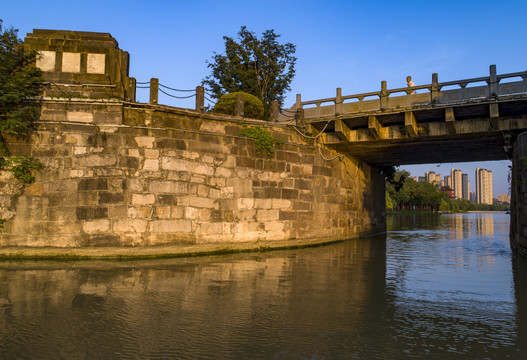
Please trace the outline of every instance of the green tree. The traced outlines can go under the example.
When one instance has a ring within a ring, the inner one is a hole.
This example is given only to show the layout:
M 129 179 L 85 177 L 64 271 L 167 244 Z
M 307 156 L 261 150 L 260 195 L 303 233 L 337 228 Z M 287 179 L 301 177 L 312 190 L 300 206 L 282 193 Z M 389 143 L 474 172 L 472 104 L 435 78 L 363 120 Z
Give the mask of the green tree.
M 208 62 L 208 66 L 213 72 L 203 80 L 203 85 L 207 87 L 209 91 L 213 93 L 213 97 L 219 99 L 222 95 L 233 92 L 245 92 L 253 95 L 262 100 L 265 110 L 264 114 L 265 118 L 269 117 L 270 102 L 276 100 L 282 107 L 286 91 L 290 90 L 290 84 L 295 74 L 296 57 L 293 57 L 297 47 L 290 43 L 282 44 L 278 42 L 279 35 L 272 30 L 265 30 L 260 39 L 243 25 L 238 33 L 238 41 L 230 37 L 224 36 L 225 54 L 214 53 L 212 61 Z
M 11 157 L 8 149 L 6 137 L 10 136 L 18 139 L 28 139 L 34 123 L 38 119 L 40 112 L 40 103 L 34 99 L 40 94 L 42 81 L 40 69 L 33 65 L 37 56 L 37 52 L 25 52 L 22 46 L 22 41 L 17 37 L 18 30 L 11 28 L 3 30 L 2 25 L 2 20 L 0 20 L 0 169 L 12 171 L 19 180 L 31 183 L 34 179 L 31 175 L 30 169 L 39 169 L 40 163 L 27 156 L 21 156 Z

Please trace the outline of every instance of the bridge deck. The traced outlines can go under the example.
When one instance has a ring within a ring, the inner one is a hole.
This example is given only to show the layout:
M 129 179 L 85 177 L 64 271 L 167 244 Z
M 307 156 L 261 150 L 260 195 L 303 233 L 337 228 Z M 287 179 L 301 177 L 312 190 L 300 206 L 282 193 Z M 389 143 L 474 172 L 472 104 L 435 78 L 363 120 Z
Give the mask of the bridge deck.
M 385 81 L 380 92 L 341 96 L 339 88 L 335 98 L 301 102 L 299 96 L 293 109 L 296 113 L 297 125 L 307 124 L 314 133 L 322 132 L 321 139 L 325 145 L 375 165 L 395 165 L 427 163 L 477 161 L 508 159 L 511 142 L 517 134 L 527 130 L 527 72 L 500 75 L 496 75 L 495 66 L 491 66 L 491 75 L 486 77 L 439 83 L 435 73 L 432 84 L 400 89 L 387 90 Z M 393 97 L 389 95 L 414 90 L 427 92 Z M 521 76 L 522 81 L 498 83 L 502 80 Z M 471 87 L 466 85 L 483 81 L 488 85 Z M 459 89 L 443 90 L 441 89 L 458 85 Z M 363 100 L 368 96 L 378 96 L 375 100 Z M 350 103 L 343 102 L 350 99 L 358 100 Z M 335 105 L 321 106 L 332 101 Z M 304 106 L 317 105 L 310 108 Z

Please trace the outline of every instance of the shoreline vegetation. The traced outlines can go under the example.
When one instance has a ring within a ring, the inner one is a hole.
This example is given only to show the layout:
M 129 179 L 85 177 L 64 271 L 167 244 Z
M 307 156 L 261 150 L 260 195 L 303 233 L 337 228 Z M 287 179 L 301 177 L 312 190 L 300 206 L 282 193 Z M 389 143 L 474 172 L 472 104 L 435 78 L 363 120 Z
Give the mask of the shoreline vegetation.
M 429 212 L 433 210 L 437 210 L 444 213 L 448 212 L 451 213 L 476 211 L 484 212 L 491 211 L 510 211 L 510 203 L 480 204 L 461 198 L 457 199 L 450 199 L 451 194 L 440 190 L 438 185 L 424 181 L 416 181 L 410 178 L 410 173 L 406 171 L 396 171 L 392 181 L 386 181 L 386 211 L 409 211 L 410 213 L 414 211 L 422 211 Z

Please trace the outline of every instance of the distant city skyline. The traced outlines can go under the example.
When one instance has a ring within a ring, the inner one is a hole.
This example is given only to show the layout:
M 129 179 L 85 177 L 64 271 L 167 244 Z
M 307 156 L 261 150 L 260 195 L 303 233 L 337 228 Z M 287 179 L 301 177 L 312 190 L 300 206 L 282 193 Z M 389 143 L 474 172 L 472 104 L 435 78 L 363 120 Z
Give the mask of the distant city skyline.
M 453 163 L 439 164 L 408 165 L 402 166 L 398 169 L 408 171 L 411 175 L 420 177 L 425 176 L 427 171 L 431 171 L 441 175 L 442 181 L 446 175 L 451 175 L 451 169 L 459 169 L 463 173 L 468 175 L 469 184 L 471 193 L 475 191 L 476 182 L 475 175 L 476 168 L 483 168 L 492 171 L 492 184 L 494 197 L 496 197 L 500 194 L 509 194 L 508 172 L 503 170 L 508 168 L 510 161 L 489 161 L 487 162 Z

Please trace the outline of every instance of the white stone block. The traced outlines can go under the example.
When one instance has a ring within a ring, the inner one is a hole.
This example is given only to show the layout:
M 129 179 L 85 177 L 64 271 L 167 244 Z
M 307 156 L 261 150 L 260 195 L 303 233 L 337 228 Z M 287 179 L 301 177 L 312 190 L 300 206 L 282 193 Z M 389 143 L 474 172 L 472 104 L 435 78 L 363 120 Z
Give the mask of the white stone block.
M 159 169 L 159 160 L 155 159 L 145 159 L 143 166 L 143 170 L 146 171 L 158 171 Z
M 81 54 L 79 53 L 63 52 L 62 57 L 62 72 L 80 73 L 80 60 Z
M 97 233 L 101 233 L 109 231 L 110 225 L 110 223 L 108 219 L 98 219 L 96 220 L 84 222 L 82 226 L 82 230 L 86 233 L 90 234 Z
M 155 198 L 154 194 L 133 194 L 132 197 L 132 204 L 137 205 L 149 205 L 154 204 L 155 200 Z
M 194 220 L 198 218 L 200 213 L 200 210 L 196 208 L 192 207 L 186 207 L 185 210 L 185 218 Z
M 239 210 L 249 209 L 249 210 L 254 208 L 255 203 L 255 199 L 253 198 L 238 198 L 237 201 L 237 205 Z
M 154 143 L 155 139 L 154 137 L 146 137 L 143 136 L 139 137 L 135 137 L 135 140 L 139 147 L 141 147 L 152 148 Z
M 73 150 L 74 155 L 79 155 L 86 154 L 87 152 L 87 147 L 77 146 L 75 147 L 74 148 L 74 152 Z
M 56 57 L 56 52 L 54 51 L 39 51 L 39 54 L 36 62 L 36 66 L 40 68 L 43 71 L 54 71 L 55 69 Z
M 115 222 L 113 226 L 113 231 L 119 233 L 119 232 L 128 233 L 142 233 L 146 232 L 146 229 L 148 222 L 147 220 L 137 219 L 120 219 Z
M 290 207 L 291 206 L 291 202 L 290 200 L 282 199 L 272 199 L 272 208 L 275 209 L 286 209 Z
M 87 73 L 96 74 L 104 74 L 105 72 L 105 54 L 88 54 L 87 57 Z

